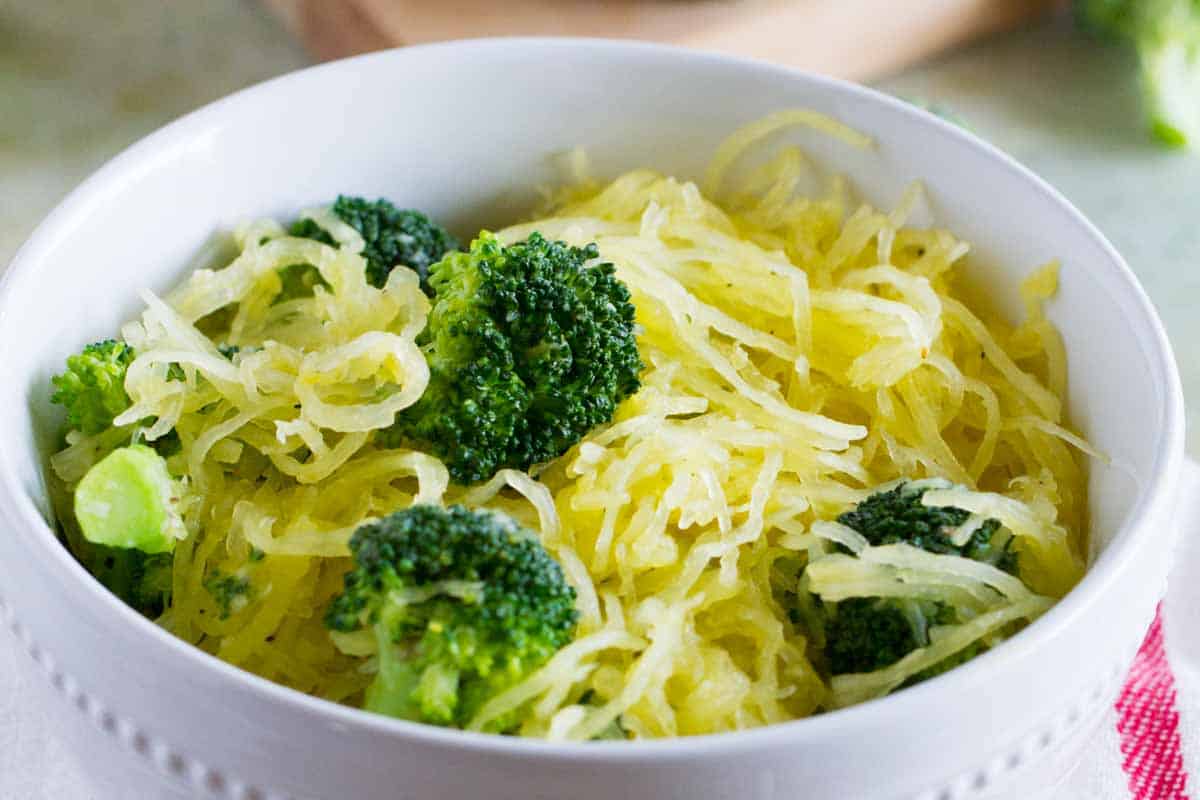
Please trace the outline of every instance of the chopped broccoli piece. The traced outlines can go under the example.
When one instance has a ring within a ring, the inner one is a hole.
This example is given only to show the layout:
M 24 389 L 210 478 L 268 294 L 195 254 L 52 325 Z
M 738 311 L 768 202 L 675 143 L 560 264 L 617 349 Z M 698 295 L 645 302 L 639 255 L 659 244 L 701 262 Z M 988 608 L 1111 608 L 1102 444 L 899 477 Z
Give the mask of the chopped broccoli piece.
M 797 595 L 793 608 L 793 620 L 811 628 L 813 642 L 820 650 L 820 657 L 831 675 L 870 672 L 892 665 L 914 650 L 930 645 L 929 627 L 961 622 L 955 607 L 942 602 L 892 598 L 858 597 L 827 604 L 814 597 L 811 603 Z M 961 547 L 950 539 L 955 529 L 969 520 L 971 514 L 961 508 L 924 506 L 921 502 L 925 492 L 936 485 L 946 487 L 952 484 L 923 481 L 918 484 L 908 482 L 874 493 L 838 517 L 838 522 L 859 532 L 873 546 L 903 543 L 934 553 L 962 556 L 993 565 L 1015 575 L 1017 568 L 1017 554 L 1011 550 L 1012 536 L 995 519 L 986 520 Z M 910 678 L 905 686 L 927 679 L 967 661 L 984 648 L 976 643 Z
M 249 345 L 236 345 L 225 343 L 217 345 L 218 352 L 225 358 L 230 361 L 234 361 L 236 356 L 240 354 L 254 353 L 262 349 L 261 347 Z
M 114 418 L 129 407 L 131 402 L 124 388 L 126 372 L 135 357 L 134 349 L 121 341 L 107 340 L 85 346 L 81 353 L 68 357 L 66 372 L 51 378 L 55 391 L 50 401 L 65 406 L 69 425 L 87 435 L 100 433 L 110 426 Z
M 319 270 L 310 264 L 292 264 L 277 271 L 281 281 L 281 290 L 272 301 L 272 305 L 299 298 L 312 297 L 316 286 L 322 286 L 328 288 L 329 284 L 324 279 Z M 318 238 L 312 235 L 305 238 Z
M 896 602 L 874 598 L 850 598 L 835 604 L 825 622 L 824 634 L 826 642 L 825 655 L 831 674 L 870 672 L 891 665 L 913 650 L 926 644 L 919 637 L 905 612 Z
M 1138 52 L 1151 132 L 1167 146 L 1186 146 L 1200 136 L 1200 0 L 1075 0 L 1074 10 L 1082 27 L 1107 39 L 1128 41 Z
M 109 547 L 77 540 L 71 542 L 71 550 L 79 561 L 98 581 L 129 606 L 148 617 L 155 618 L 162 614 L 170 602 L 172 582 L 173 557 L 171 553 L 148 554 L 139 550 Z
M 504 515 L 489 512 L 418 505 L 358 528 L 349 542 L 356 566 L 345 576 L 344 589 L 327 608 L 326 626 L 338 632 L 372 629 L 378 649 L 378 674 L 366 693 L 366 710 L 439 725 L 462 727 L 492 697 L 527 676 L 572 638 L 576 621 L 575 594 L 560 568 L 532 534 Z M 511 714 L 490 726 L 497 731 L 509 730 L 521 721 Z
M 1002 527 L 997 519 L 986 520 L 963 546 L 954 545 L 949 536 L 970 518 L 970 512 L 952 507 L 930 507 L 922 504 L 922 497 L 932 485 L 926 481 L 919 484 L 903 483 L 889 490 L 873 494 L 858 504 L 855 508 L 840 515 L 838 522 L 859 532 L 873 545 L 904 542 L 932 553 L 958 555 L 991 564 L 1012 574 L 1016 573 L 1017 553 L 1011 550 L 1012 537 L 999 532 Z
M 250 598 L 251 586 L 250 580 L 245 576 L 233 574 L 228 574 L 216 568 L 204 580 L 203 587 L 213 598 L 218 607 L 220 619 L 226 619 L 246 606 Z
M 74 502 L 75 514 L 84 538 L 93 543 L 110 547 L 134 549 L 150 554 L 170 552 L 184 528 L 177 507 L 179 500 L 177 486 L 168 472 L 166 462 L 151 448 L 141 445 L 131 445 L 114 451 L 90 468 L 76 488 Z
M 459 247 L 457 240 L 419 211 L 398 209 L 384 198 L 372 202 L 360 197 L 339 196 L 332 207 L 333 213 L 360 233 L 365 241 L 364 255 L 367 260 L 367 279 L 374 287 L 383 288 L 390 272 L 399 263 L 418 273 L 423 288 L 429 293 L 427 278 L 430 266 Z M 290 228 L 290 235 L 318 240 L 330 245 L 337 244 L 332 236 L 311 219 L 301 219 Z
M 635 337 L 634 310 L 628 290 L 609 263 L 589 263 L 599 256 L 595 245 L 579 248 L 546 240 L 536 232 L 523 242 L 504 247 L 495 236 L 484 231 L 467 253 L 453 253 L 430 268 L 430 282 L 436 294 L 423 341 L 431 373 L 429 385 L 419 402 L 398 414 L 395 425 L 378 439 L 388 447 L 410 440 L 424 444 L 446 462 L 454 480 L 466 484 L 485 480 L 503 467 L 523 468 L 558 457 L 596 426 L 612 420 L 619 402 L 637 390 L 642 366 Z

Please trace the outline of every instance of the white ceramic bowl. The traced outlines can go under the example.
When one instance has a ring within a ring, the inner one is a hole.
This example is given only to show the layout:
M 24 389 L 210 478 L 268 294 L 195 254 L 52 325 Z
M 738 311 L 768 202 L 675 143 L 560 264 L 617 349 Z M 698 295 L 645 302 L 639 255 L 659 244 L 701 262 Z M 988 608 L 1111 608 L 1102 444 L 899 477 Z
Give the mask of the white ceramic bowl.
M 38 229 L 7 271 L 0 300 L 0 350 L 6 378 L 0 387 L 0 611 L 29 652 L 30 680 L 94 778 L 112 797 L 357 798 L 809 798 L 968 798 L 1008 789 L 1026 798 L 1065 768 L 1069 754 L 1111 700 L 1164 587 L 1183 443 L 1182 398 L 1172 356 L 1156 314 L 1130 271 L 1097 231 L 1055 191 L 1002 154 L 954 126 L 871 90 L 767 65 L 659 47 L 602 41 L 495 40 L 386 52 L 309 69 L 251 89 L 189 115 L 129 149 L 80 186 Z M 1018 277 L 1051 257 L 1063 260 L 1062 291 L 1049 309 L 1069 348 L 1072 419 L 1115 464 L 1093 468 L 1090 530 L 1096 555 L 1087 577 L 1064 601 L 1007 644 L 936 680 L 859 707 L 755 731 L 661 742 L 564 745 L 460 733 L 386 719 L 313 699 L 242 673 L 173 638 L 120 604 L 76 565 L 51 532 L 42 471 L 61 421 L 48 403 L 48 379 L 71 350 L 114 331 L 138 307 L 137 289 L 171 287 L 213 231 L 261 214 L 285 216 L 344 192 L 386 197 L 427 210 L 463 233 L 515 219 L 529 206 L 535 187 L 555 180 L 549 154 L 585 145 L 602 173 L 648 164 L 680 176 L 696 176 L 722 136 L 767 112 L 794 105 L 815 108 L 872 135 L 879 147 L 864 153 L 803 131 L 793 136 L 831 168 L 846 173 L 863 197 L 887 208 L 913 178 L 926 182 L 935 219 L 973 243 L 972 280 L 1015 315 Z

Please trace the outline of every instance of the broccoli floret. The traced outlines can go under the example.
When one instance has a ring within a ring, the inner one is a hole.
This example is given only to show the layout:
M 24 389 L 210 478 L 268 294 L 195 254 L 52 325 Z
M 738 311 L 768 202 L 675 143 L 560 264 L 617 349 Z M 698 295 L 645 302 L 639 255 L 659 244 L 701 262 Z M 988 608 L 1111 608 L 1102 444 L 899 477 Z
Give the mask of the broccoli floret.
M 987 519 L 963 546 L 958 546 L 951 541 L 950 534 L 970 518 L 970 512 L 952 507 L 930 507 L 922 504 L 922 496 L 934 485 L 928 482 L 916 484 L 906 482 L 886 491 L 873 494 L 858 504 L 855 508 L 840 515 L 838 522 L 859 532 L 874 546 L 902 542 L 932 553 L 958 555 L 991 564 L 1011 574 L 1016 574 L 1017 554 L 1011 549 L 1012 537 L 1002 533 L 999 520 Z M 948 482 L 939 486 L 945 488 L 951 486 Z
M 365 708 L 378 713 L 440 725 L 463 727 L 487 700 L 531 673 L 572 638 L 577 616 L 574 593 L 558 565 L 532 534 L 504 515 L 487 512 L 417 505 L 358 528 L 349 544 L 356 565 L 344 578 L 344 591 L 329 605 L 325 622 L 333 631 L 350 632 L 366 628 L 372 630 L 378 649 L 378 674 L 366 693 Z M 495 731 L 509 730 L 520 721 L 511 715 L 492 724 Z
M 423 288 L 429 293 L 427 278 L 430 266 L 441 259 L 447 252 L 458 250 L 459 244 L 455 238 L 423 214 L 415 210 L 399 209 L 383 198 L 372 202 L 360 197 L 339 196 L 332 207 L 333 213 L 363 236 L 365 242 L 364 255 L 367 260 L 367 280 L 378 289 L 383 287 L 391 270 L 400 263 L 418 273 Z M 302 219 L 294 224 L 289 231 L 291 235 L 318 240 L 330 245 L 337 244 L 332 236 L 311 219 Z
M 505 247 L 493 234 L 483 232 L 467 253 L 453 253 L 430 268 L 430 283 L 436 292 L 423 343 L 431 374 L 429 385 L 419 402 L 399 414 L 393 427 L 378 438 L 389 447 L 411 440 L 421 443 L 445 461 L 454 480 L 466 484 L 483 481 L 505 466 L 522 469 L 560 456 L 595 426 L 611 421 L 620 402 L 638 389 L 642 364 L 635 339 L 634 310 L 627 287 L 617 278 L 612 264 L 591 262 L 599 256 L 597 246 L 573 247 L 532 234 L 526 241 Z
M 813 638 L 822 648 L 821 656 L 831 675 L 870 672 L 892 665 L 912 651 L 930 644 L 929 627 L 959 623 L 958 612 L 947 603 L 906 599 L 860 597 L 827 604 L 815 599 L 811 608 L 797 602 L 795 619 L 820 628 Z M 957 555 L 990 564 L 1015 575 L 1017 568 L 1017 554 L 1011 550 L 1012 538 L 996 519 L 986 520 L 961 547 L 951 540 L 951 533 L 970 518 L 970 512 L 950 506 L 928 507 L 920 502 L 926 491 L 936 486 L 944 488 L 952 484 L 924 481 L 919 484 L 905 482 L 885 491 L 874 493 L 837 518 L 840 523 L 857 531 L 873 546 L 903 543 L 934 553 Z M 983 648 L 974 644 L 910 678 L 906 686 L 945 672 L 971 658 Z
M 217 606 L 220 620 L 226 619 L 246 606 L 250 598 L 251 586 L 250 579 L 242 575 L 228 574 L 216 568 L 203 580 L 203 586 L 213 599 Z
M 1103 37 L 1130 42 L 1138 53 L 1151 130 L 1160 141 L 1171 146 L 1184 146 L 1195 140 L 1200 133 L 1200 2 L 1196 0 L 1076 0 L 1074 8 L 1082 27 Z
M 66 407 L 68 427 L 89 435 L 98 434 L 110 427 L 115 417 L 130 407 L 131 401 L 124 387 L 128 367 L 137 356 L 134 348 L 118 340 L 106 340 L 86 346 L 80 353 L 68 357 L 66 372 L 51 378 L 55 390 L 50 401 Z M 160 455 L 168 456 L 178 452 L 182 443 L 173 429 L 150 444 Z M 179 364 L 171 363 L 168 368 L 168 379 L 181 381 L 186 378 Z
M 67 357 L 67 370 L 51 379 L 55 390 L 50 400 L 65 407 L 69 426 L 89 435 L 100 433 L 110 426 L 114 418 L 130 406 L 131 401 L 124 387 L 126 372 L 135 357 L 134 349 L 123 342 L 112 340 L 106 340 L 85 346 L 81 353 Z
M 927 643 L 919 639 L 908 617 L 896 602 L 874 598 L 849 598 L 831 607 L 825 622 L 824 632 L 826 644 L 825 655 L 831 674 L 870 672 L 891 665 L 913 650 Z

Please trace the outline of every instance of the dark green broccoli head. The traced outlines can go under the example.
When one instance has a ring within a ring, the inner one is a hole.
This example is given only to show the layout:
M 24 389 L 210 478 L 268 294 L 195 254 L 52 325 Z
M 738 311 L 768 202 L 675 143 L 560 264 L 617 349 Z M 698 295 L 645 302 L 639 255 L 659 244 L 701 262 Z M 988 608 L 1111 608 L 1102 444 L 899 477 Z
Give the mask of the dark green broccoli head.
M 69 426 L 88 435 L 100 433 L 110 426 L 114 418 L 129 407 L 131 402 L 124 386 L 127 369 L 135 357 L 135 350 L 122 341 L 106 340 L 85 346 L 81 353 L 67 357 L 67 370 L 51 379 L 55 390 L 50 400 L 65 407 Z
M 372 202 L 360 197 L 339 196 L 331 208 L 335 215 L 359 232 L 365 242 L 364 256 L 367 261 L 367 281 L 377 288 L 383 288 L 391 271 L 399 263 L 418 273 L 423 287 L 428 292 L 428 269 L 447 253 L 458 249 L 459 245 L 454 237 L 423 214 L 415 210 L 399 209 L 383 198 Z M 304 219 L 295 223 L 289 231 L 291 235 L 318 240 L 331 245 L 336 244 L 332 236 L 311 219 Z
M 917 648 L 929 646 L 929 627 L 959 623 L 958 611 L 951 605 L 940 602 L 864 597 L 826 604 L 814 598 L 811 608 L 796 600 L 796 618 L 809 627 L 819 627 L 812 639 L 824 648 L 820 654 L 831 675 L 870 672 L 892 665 Z M 964 556 L 1016 574 L 1017 554 L 1011 550 L 1012 537 L 995 519 L 986 520 L 962 547 L 951 540 L 954 530 L 970 518 L 970 513 L 957 507 L 927 507 L 920 502 L 927 490 L 952 484 L 928 482 L 906 483 L 873 494 L 837 518 L 840 523 L 857 531 L 873 546 L 904 543 L 932 553 Z M 939 674 L 974 657 L 983 647 L 974 644 L 910 678 L 906 686 Z
M 941 602 L 871 598 L 850 598 L 832 605 L 824 605 L 825 660 L 831 675 L 876 671 L 892 665 L 917 648 L 929 646 L 929 626 L 954 624 L 960 621 L 953 607 Z M 910 678 L 904 685 L 908 686 L 938 675 L 971 659 L 983 649 L 977 643 L 952 655 Z
M 826 606 L 829 612 L 824 624 L 825 656 L 831 675 L 870 672 L 893 664 L 915 649 L 925 644 L 898 603 L 874 598 L 850 598 L 831 606 Z
M 612 420 L 619 402 L 637 390 L 642 366 L 634 333 L 634 310 L 627 287 L 617 278 L 611 263 L 590 263 L 599 256 L 595 245 L 579 248 L 547 240 L 535 232 L 526 241 L 504 247 L 494 235 L 485 232 L 473 244 L 469 253 L 453 253 L 430 269 L 430 282 L 436 294 L 425 334 L 425 349 L 431 372 L 430 384 L 420 401 L 397 416 L 396 425 L 379 440 L 391 446 L 407 439 L 425 444 L 446 462 L 454 479 L 464 484 L 485 480 L 503 467 L 525 468 L 561 455 L 596 426 Z
M 932 487 L 928 482 L 918 485 L 906 482 L 886 491 L 875 493 L 838 517 L 838 522 L 859 532 L 872 546 L 903 542 L 931 553 L 959 555 L 996 566 L 1012 574 L 1016 574 L 1017 554 L 1011 550 L 1012 537 L 1001 531 L 999 520 L 987 519 L 961 547 L 951 541 L 952 531 L 970 519 L 970 512 L 954 507 L 930 507 L 922 504 L 922 496 Z
M 463 726 L 488 699 L 527 676 L 572 638 L 577 616 L 574 592 L 557 564 L 532 534 L 504 515 L 453 507 L 418 505 L 358 528 L 349 543 L 356 565 L 345 577 L 344 590 L 329 606 L 325 624 L 335 631 L 350 632 L 365 627 L 373 628 L 379 650 L 379 674 L 367 693 L 367 710 L 440 725 Z M 505 730 L 519 721 L 510 717 L 494 723 L 495 730 Z

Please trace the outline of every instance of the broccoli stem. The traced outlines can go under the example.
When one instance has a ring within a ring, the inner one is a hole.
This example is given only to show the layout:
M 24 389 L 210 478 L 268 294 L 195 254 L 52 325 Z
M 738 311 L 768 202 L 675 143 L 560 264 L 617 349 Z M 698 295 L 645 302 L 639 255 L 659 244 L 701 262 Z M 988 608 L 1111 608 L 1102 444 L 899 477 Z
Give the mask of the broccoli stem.
M 379 622 L 373 626 L 378 644 L 378 674 L 365 692 L 364 709 L 376 713 L 404 719 L 416 719 L 418 706 L 413 698 L 422 674 L 412 663 L 399 655 L 397 645 L 392 642 L 389 623 Z
M 75 491 L 75 512 L 83 537 L 94 544 L 117 548 L 135 549 L 147 554 L 170 553 L 184 529 L 177 507 L 179 498 L 177 488 L 168 471 L 165 460 L 150 448 L 142 445 L 132 445 L 114 451 L 92 467 L 84 476 Z

